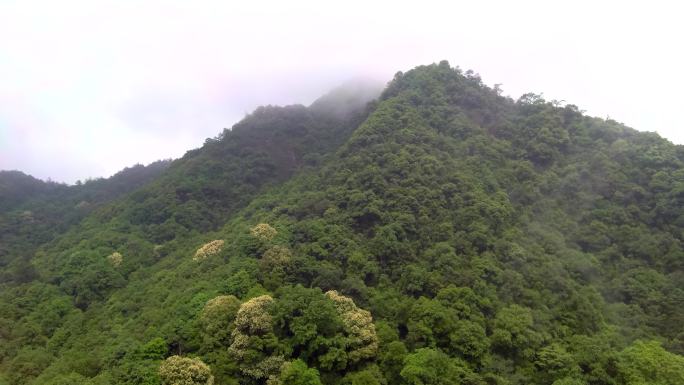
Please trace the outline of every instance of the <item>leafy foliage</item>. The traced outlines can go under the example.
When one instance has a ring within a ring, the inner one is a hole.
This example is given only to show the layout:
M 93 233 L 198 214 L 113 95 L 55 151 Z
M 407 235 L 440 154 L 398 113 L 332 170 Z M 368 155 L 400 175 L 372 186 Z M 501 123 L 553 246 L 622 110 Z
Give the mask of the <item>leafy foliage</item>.
M 444 62 L 397 74 L 377 100 L 367 104 L 368 95 L 350 101 L 346 92 L 334 92 L 310 106 L 261 107 L 229 130 L 175 161 L 145 182 L 115 189 L 110 179 L 71 187 L 46 184 L 12 173 L 16 184 L 0 184 L 5 199 L 0 199 L 0 380 L 12 385 L 53 383 L 114 384 L 208 383 L 253 385 L 304 384 L 359 385 L 495 384 L 590 385 L 683 384 L 684 252 L 684 150 L 651 133 L 639 133 L 614 121 L 587 117 L 575 106 L 549 102 L 531 93 L 515 101 L 484 85 L 478 75 L 452 68 Z M 102 196 L 77 209 L 85 190 L 102 186 Z M 53 214 L 81 210 L 71 216 Z
M 162 385 L 213 385 L 214 381 L 209 368 L 201 360 L 175 356 L 171 356 L 164 361 L 160 367 L 159 372 Z

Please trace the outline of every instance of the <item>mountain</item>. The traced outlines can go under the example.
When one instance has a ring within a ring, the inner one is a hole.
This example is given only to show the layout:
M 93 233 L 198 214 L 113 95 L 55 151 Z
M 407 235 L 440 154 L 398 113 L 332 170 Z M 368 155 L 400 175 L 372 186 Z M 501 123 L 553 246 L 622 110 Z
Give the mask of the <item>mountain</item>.
M 684 276 L 684 149 L 650 133 L 641 133 L 616 122 L 586 116 L 574 105 L 561 106 L 530 93 L 514 101 L 482 83 L 480 77 L 442 62 L 398 73 L 379 95 L 366 86 L 344 86 L 308 106 L 262 107 L 132 189 L 108 196 L 83 215 L 60 223 L 65 229 L 35 240 L 30 227 L 1 243 L 10 251 L 0 285 L 0 384 L 440 384 L 684 384 Z M 3 185 L 2 235 L 18 226 L 5 218 L 49 205 L 48 201 L 29 197 L 56 194 L 26 175 L 10 174 L 18 181 Z M 81 200 L 75 188 L 62 196 Z M 24 253 L 16 252 L 24 244 L 34 245 Z
M 0 281 L 29 281 L 35 277 L 35 272 L 30 263 L 32 255 L 39 246 L 48 242 L 64 232 L 84 218 L 96 208 L 106 204 L 140 187 L 160 175 L 168 167 L 169 161 L 158 161 L 147 166 L 137 165 L 123 170 L 107 179 L 97 179 L 71 186 L 53 182 L 44 182 L 18 171 L 0 171 Z

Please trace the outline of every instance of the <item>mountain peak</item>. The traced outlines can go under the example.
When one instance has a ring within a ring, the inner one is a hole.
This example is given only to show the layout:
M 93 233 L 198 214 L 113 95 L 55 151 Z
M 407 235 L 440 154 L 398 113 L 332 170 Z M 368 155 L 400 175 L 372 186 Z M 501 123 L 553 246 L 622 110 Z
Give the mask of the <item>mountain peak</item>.
M 88 211 L 91 198 L 72 194 L 97 183 L 62 190 L 66 198 L 30 201 L 8 215 L 0 215 L 0 384 L 27 385 L 66 383 L 160 384 L 174 382 L 173 375 L 198 370 L 204 383 L 257 385 L 305 380 L 315 384 L 541 384 L 681 384 L 684 374 L 684 342 L 680 320 L 684 319 L 684 157 L 681 149 L 658 137 L 629 130 L 613 122 L 586 116 L 576 109 L 529 95 L 516 102 L 483 84 L 475 72 L 462 72 L 445 61 L 398 73 L 381 94 L 371 81 L 350 81 L 318 99 L 310 106 L 264 107 L 164 169 L 148 183 Z M 139 170 L 121 175 L 132 179 Z
M 348 116 L 350 112 L 362 109 L 366 104 L 379 97 L 385 86 L 382 82 L 375 79 L 364 77 L 353 78 L 334 88 L 314 101 L 309 107 L 314 111 L 329 114 L 336 117 Z

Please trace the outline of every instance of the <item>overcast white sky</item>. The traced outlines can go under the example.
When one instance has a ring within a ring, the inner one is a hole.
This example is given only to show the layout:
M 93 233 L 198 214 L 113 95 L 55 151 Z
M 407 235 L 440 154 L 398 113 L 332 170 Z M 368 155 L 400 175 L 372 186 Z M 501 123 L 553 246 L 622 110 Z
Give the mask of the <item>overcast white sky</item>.
M 395 72 L 446 59 L 454 66 L 477 71 L 489 86 L 501 82 L 504 93 L 516 98 L 526 92 L 543 93 L 547 99 L 565 100 L 596 116 L 612 118 L 640 130 L 658 132 L 675 143 L 684 144 L 684 58 L 682 54 L 684 27 L 677 1 L 396 1 L 248 1 L 62 0 L 58 1 L 0 0 L 0 169 L 18 169 L 43 179 L 70 182 L 90 177 L 109 176 L 124 167 L 182 155 L 234 123 L 259 104 L 309 103 L 332 87 L 352 77 L 369 76 L 389 81 Z

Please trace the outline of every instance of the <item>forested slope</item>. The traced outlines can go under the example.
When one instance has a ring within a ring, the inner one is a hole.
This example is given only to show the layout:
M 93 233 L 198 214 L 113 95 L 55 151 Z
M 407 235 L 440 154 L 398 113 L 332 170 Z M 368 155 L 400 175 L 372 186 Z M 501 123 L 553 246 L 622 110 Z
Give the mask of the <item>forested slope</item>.
M 576 106 L 548 102 L 530 93 L 515 101 L 484 85 L 478 76 L 456 70 L 444 62 L 397 74 L 374 103 L 347 103 L 347 109 L 336 108 L 347 95 L 303 106 L 261 108 L 224 133 L 173 163 L 163 174 L 141 188 L 98 209 L 32 254 L 30 279 L 5 281 L 0 288 L 0 370 L 7 384 L 338 384 L 684 384 L 684 333 L 684 281 L 682 277 L 684 222 L 684 150 L 653 134 L 637 132 L 618 123 L 585 116 Z
M 169 166 L 170 161 L 157 161 L 147 166 L 137 165 L 123 170 L 109 178 L 91 180 L 71 186 L 53 182 L 44 182 L 17 171 L 0 171 L 0 282 L 26 282 L 36 278 L 36 273 L 31 264 L 31 259 L 37 248 L 63 233 L 83 219 L 95 209 L 139 188 L 161 174 Z

